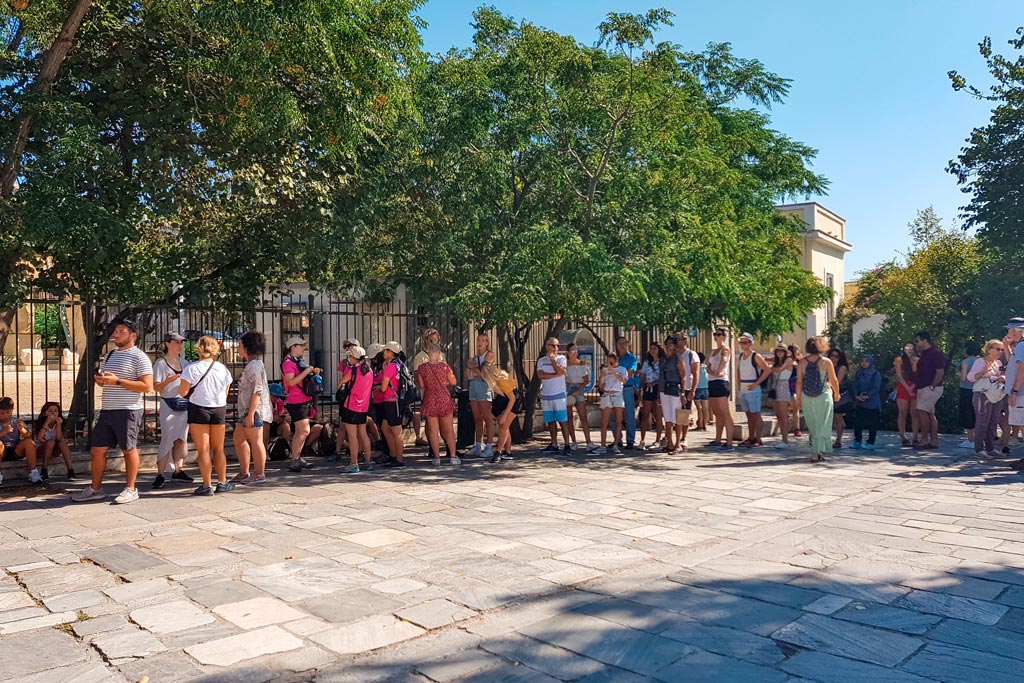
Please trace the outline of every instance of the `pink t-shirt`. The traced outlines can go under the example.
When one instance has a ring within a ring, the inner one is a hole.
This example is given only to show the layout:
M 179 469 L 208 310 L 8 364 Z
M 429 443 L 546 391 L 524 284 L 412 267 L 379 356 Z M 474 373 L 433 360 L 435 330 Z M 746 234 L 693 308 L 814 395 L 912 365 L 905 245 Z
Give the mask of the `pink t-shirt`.
M 312 399 L 302 391 L 302 382 L 291 387 L 287 388 L 286 397 L 286 403 L 291 404 L 299 404 L 308 402 Z M 301 372 L 297 363 L 289 356 L 282 362 L 282 371 L 283 375 L 292 375 L 296 378 Z
M 382 392 L 375 389 L 373 392 L 373 403 L 393 402 L 398 400 L 397 389 L 398 365 L 394 362 L 390 362 L 385 366 L 381 372 L 374 375 L 374 384 L 380 384 L 383 378 L 387 377 L 389 380 L 389 385 L 387 391 Z
M 349 396 L 346 400 L 345 407 L 354 412 L 368 412 L 371 401 L 371 395 L 375 379 L 372 372 L 366 372 L 364 375 L 357 366 L 351 370 L 355 373 Z

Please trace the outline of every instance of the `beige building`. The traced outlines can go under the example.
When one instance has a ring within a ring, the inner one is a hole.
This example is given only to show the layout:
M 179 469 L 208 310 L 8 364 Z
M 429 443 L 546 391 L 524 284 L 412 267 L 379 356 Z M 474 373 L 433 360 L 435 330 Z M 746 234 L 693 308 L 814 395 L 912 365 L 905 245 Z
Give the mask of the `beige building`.
M 846 239 L 844 219 L 815 201 L 777 206 L 778 211 L 784 215 L 795 215 L 803 221 L 806 227 L 802 237 L 803 245 L 802 265 L 833 291 L 832 299 L 824 306 L 807 314 L 804 329 L 797 328 L 791 333 L 782 336 L 782 342 L 788 345 L 792 343 L 802 347 L 808 337 L 825 333 L 844 295 L 845 272 L 844 265 L 844 255 L 852 250 L 852 246 Z

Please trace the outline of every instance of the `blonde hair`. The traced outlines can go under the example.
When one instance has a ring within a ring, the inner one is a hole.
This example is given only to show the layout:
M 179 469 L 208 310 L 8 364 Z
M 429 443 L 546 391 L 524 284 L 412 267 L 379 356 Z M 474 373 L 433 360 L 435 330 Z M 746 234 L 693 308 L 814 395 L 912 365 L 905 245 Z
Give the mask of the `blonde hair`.
M 498 382 L 510 379 L 509 373 L 495 365 L 490 363 L 485 363 L 480 369 L 481 376 L 487 383 L 489 387 L 493 390 L 497 389 Z
M 195 348 L 200 360 L 214 359 L 219 355 L 221 350 L 219 342 L 213 336 L 203 336 L 195 343 Z
M 986 354 L 993 348 L 998 345 L 1002 345 L 1003 341 L 996 339 L 990 339 L 985 345 L 985 352 Z
M 429 338 L 435 335 L 437 335 L 440 340 L 440 334 L 438 330 L 434 328 L 428 328 L 421 334 L 420 341 L 420 346 L 422 350 L 427 351 L 427 347 L 430 345 Z

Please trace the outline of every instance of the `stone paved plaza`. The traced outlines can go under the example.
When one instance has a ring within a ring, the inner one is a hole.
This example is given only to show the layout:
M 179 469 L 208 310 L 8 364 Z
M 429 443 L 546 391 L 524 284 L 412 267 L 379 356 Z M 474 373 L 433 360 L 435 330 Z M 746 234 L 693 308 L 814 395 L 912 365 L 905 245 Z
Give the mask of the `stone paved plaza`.
M 281 682 L 454 681 L 536 683 L 746 682 L 1019 683 L 1024 675 L 1024 481 L 1002 461 L 981 461 L 949 444 L 944 454 L 899 451 L 888 434 L 873 454 L 844 450 L 822 465 L 811 465 L 804 451 L 709 452 L 697 447 L 685 456 L 639 455 L 558 458 L 532 453 L 496 466 L 476 460 L 435 469 L 421 456 L 407 470 L 344 475 L 328 463 L 300 476 L 274 470 L 269 484 L 208 498 L 195 498 L 185 486 L 171 486 L 128 506 L 69 503 L 62 486 L 28 499 L 0 490 L 0 682 L 71 683 L 212 681 Z

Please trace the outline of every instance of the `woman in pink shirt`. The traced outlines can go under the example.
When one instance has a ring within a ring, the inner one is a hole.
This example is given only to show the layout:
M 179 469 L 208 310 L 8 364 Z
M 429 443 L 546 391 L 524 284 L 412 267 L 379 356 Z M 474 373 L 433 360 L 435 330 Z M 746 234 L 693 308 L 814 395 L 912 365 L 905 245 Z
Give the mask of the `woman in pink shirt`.
M 303 359 L 307 343 L 301 337 L 292 337 L 287 340 L 288 354 L 282 362 L 283 384 L 286 390 L 286 407 L 292 422 L 294 432 L 292 437 L 290 459 L 288 471 L 298 472 L 310 465 L 301 459 L 302 450 L 311 431 L 311 418 L 313 414 L 313 399 L 303 391 L 303 381 L 309 374 L 318 374 L 322 371 L 306 364 Z
M 360 472 L 359 461 L 360 449 L 364 456 L 364 469 L 370 471 L 374 469 L 371 460 L 371 448 L 367 430 L 367 418 L 370 407 L 374 381 L 374 377 L 364 349 L 358 346 L 352 346 L 347 350 L 348 360 L 341 379 L 345 392 L 341 413 L 341 422 L 345 429 L 350 452 L 350 466 L 343 471 L 350 473 Z
M 403 442 L 403 427 L 398 402 L 398 378 L 401 362 L 396 355 L 402 351 L 401 345 L 394 341 L 389 341 L 381 350 L 383 361 L 378 372 L 374 374 L 373 406 L 375 413 L 375 419 L 386 439 L 391 459 L 385 467 L 404 467 Z

